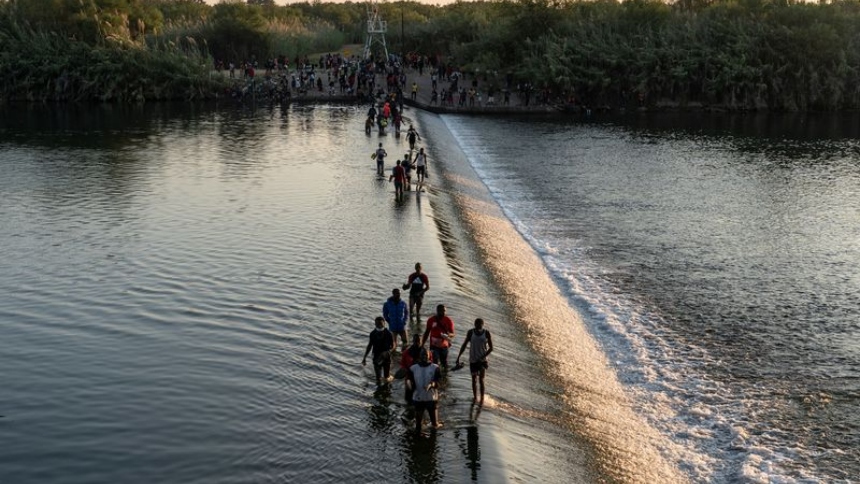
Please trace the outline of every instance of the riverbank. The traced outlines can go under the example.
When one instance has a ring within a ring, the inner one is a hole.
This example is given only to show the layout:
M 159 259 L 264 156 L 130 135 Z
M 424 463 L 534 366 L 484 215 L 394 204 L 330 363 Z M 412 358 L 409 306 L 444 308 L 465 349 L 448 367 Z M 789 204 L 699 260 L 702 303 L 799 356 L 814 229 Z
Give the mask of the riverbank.
M 473 103 L 446 105 L 441 104 L 441 98 L 434 102 L 432 98 L 433 86 L 431 68 L 420 70 L 405 66 L 406 82 L 402 87 L 405 105 L 436 114 L 489 114 L 494 115 L 519 114 L 545 114 L 563 111 L 565 107 L 554 104 L 545 104 L 534 101 L 534 95 L 528 103 L 515 92 L 509 92 L 507 103 L 503 94 L 500 90 L 493 101 L 478 95 Z M 365 103 L 366 101 L 354 95 L 341 94 L 339 88 L 332 93 L 325 87 L 321 90 L 315 87 L 303 90 L 290 89 L 289 95 L 279 99 L 283 102 L 304 104 L 313 103 Z M 280 73 L 276 71 L 268 73 L 260 68 L 253 83 L 275 88 L 278 84 L 277 79 L 279 75 L 285 75 L 289 78 L 295 71 Z M 336 54 L 346 58 L 363 51 L 363 44 L 348 44 L 335 51 L 315 53 L 307 57 L 313 60 L 329 54 Z M 254 89 L 247 87 L 253 82 L 242 78 L 237 68 L 238 79 L 228 79 L 242 90 L 249 91 L 253 96 Z M 442 90 L 450 85 L 450 81 L 437 79 L 437 95 L 441 96 Z M 386 86 L 385 75 L 376 74 L 376 86 Z M 460 86 L 471 86 L 471 79 L 465 78 L 461 81 Z M 478 87 L 486 97 L 484 82 L 478 82 Z M 418 88 L 413 99 L 411 94 L 413 81 Z M 318 68 L 317 75 L 326 76 L 325 71 Z M 226 70 L 215 75 L 228 76 Z
M 456 105 L 442 105 L 432 101 L 432 82 L 430 73 L 426 70 L 421 74 L 415 69 L 406 69 L 406 86 L 403 90 L 405 99 L 403 104 L 437 114 L 510 115 L 555 113 L 564 110 L 561 106 L 535 103 L 527 104 L 515 94 L 510 95 L 511 100 L 507 103 L 501 98 L 491 103 L 478 101 L 473 105 L 467 103 L 462 106 Z M 341 94 L 339 89 L 333 93 L 315 87 L 301 90 L 290 89 L 288 93 L 281 93 L 279 89 L 280 83 L 278 76 L 290 74 L 268 73 L 264 71 L 252 80 L 243 78 L 227 79 L 233 84 L 227 91 L 230 97 L 255 101 L 258 92 L 259 98 L 286 104 L 293 103 L 305 104 L 314 103 L 367 103 L 366 99 L 353 95 Z M 385 76 L 377 73 L 376 86 L 385 85 Z M 414 100 L 411 96 L 411 87 L 413 82 L 419 86 Z M 446 81 L 438 83 L 439 88 L 450 83 Z
M 497 89 L 493 100 L 488 99 L 485 83 L 479 80 L 476 95 L 473 102 L 465 102 L 462 106 L 457 102 L 458 96 L 454 96 L 455 102 L 451 104 L 442 104 L 442 91 L 449 88 L 450 81 L 437 79 L 436 85 L 437 101 L 433 101 L 433 74 L 429 67 L 420 71 L 416 69 L 407 69 L 407 81 L 403 90 L 406 104 L 437 114 L 487 114 L 494 115 L 517 114 L 544 114 L 560 111 L 559 106 L 539 103 L 532 98 L 528 103 L 515 92 L 509 92 L 507 103 L 502 91 Z M 460 87 L 470 88 L 472 79 L 463 78 L 459 83 Z M 413 83 L 418 86 L 413 99 Z

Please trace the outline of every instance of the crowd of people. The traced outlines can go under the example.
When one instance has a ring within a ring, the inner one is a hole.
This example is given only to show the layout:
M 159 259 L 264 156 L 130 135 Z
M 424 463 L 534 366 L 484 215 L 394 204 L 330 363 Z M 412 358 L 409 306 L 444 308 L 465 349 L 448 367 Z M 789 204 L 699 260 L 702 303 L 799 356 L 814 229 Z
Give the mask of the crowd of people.
M 454 344 L 455 325 L 444 304 L 438 304 L 421 331 L 421 310 L 425 295 L 430 288 L 429 278 L 423 271 L 420 263 L 416 263 L 414 269 L 401 287 L 392 289 L 392 294 L 382 305 L 382 315 L 375 318 L 374 328 L 370 333 L 362 362 L 365 366 L 370 354 L 377 385 L 388 385 L 396 379 L 403 379 L 405 402 L 414 409 L 415 431 L 421 433 L 425 412 L 429 418 L 431 428 L 439 428 L 442 424 L 438 416 L 438 403 L 440 399 L 440 388 L 449 371 L 448 358 L 449 349 Z M 482 318 L 477 318 L 462 342 L 455 364 L 450 370 L 455 371 L 466 366 L 460 361 L 467 348 L 474 402 L 483 405 L 485 394 L 485 375 L 488 368 L 488 357 L 493 350 L 492 337 Z M 398 369 L 392 376 L 392 365 L 399 353 Z M 401 290 L 409 290 L 408 303 L 401 298 Z M 410 330 L 414 331 L 410 344 L 408 334 Z
M 503 75 L 494 71 L 464 71 L 451 60 L 445 61 L 439 56 L 430 56 L 411 53 L 402 57 L 392 54 L 386 59 L 365 59 L 358 55 L 329 53 L 312 60 L 306 56 L 289 59 L 284 56 L 259 61 L 252 59 L 236 63 L 230 60 L 216 60 L 215 70 L 224 73 L 235 82 L 228 90 L 228 95 L 241 99 L 251 95 L 282 102 L 309 94 L 346 97 L 381 105 L 388 104 L 390 113 L 386 116 L 368 116 L 366 128 L 369 132 L 376 125 L 382 134 L 392 124 L 399 135 L 404 100 L 408 91 L 410 101 L 427 103 L 431 106 L 466 109 L 517 105 L 548 104 L 562 101 L 561 93 L 554 93 L 546 88 L 539 88 L 527 81 L 516 81 L 510 73 Z M 431 82 L 429 91 L 420 91 L 428 75 Z M 419 99 L 419 92 L 426 92 L 426 98 Z
M 374 319 L 374 328 L 370 333 L 362 362 L 365 366 L 370 354 L 377 385 L 386 386 L 397 380 L 403 380 L 404 399 L 414 410 L 415 432 L 421 432 L 426 414 L 432 428 L 440 427 L 438 404 L 447 374 L 465 367 L 461 360 L 467 351 L 474 403 L 483 404 L 485 396 L 485 375 L 489 366 L 488 357 L 493 350 L 492 337 L 482 318 L 476 318 L 461 343 L 454 366 L 449 368 L 449 351 L 455 342 L 455 325 L 444 304 L 438 304 L 422 326 L 421 312 L 425 295 L 430 288 L 429 279 L 417 262 L 413 271 L 401 287 L 394 288 L 382 306 L 382 314 Z M 376 127 L 382 135 L 389 126 L 393 126 L 395 135 L 400 137 L 403 118 L 404 91 L 407 87 L 407 76 L 398 61 L 378 66 L 371 80 L 381 73 L 385 89 L 374 92 L 374 80 L 369 81 L 369 92 L 373 93 L 365 124 L 367 135 Z M 432 61 L 425 56 L 413 56 L 406 59 L 405 65 L 418 70 L 421 77 L 427 67 L 431 81 L 431 104 L 438 100 L 437 90 L 442 78 L 450 84 L 443 91 L 443 103 L 450 102 L 456 91 L 460 105 L 476 106 L 483 102 L 477 78 L 472 79 L 470 88 L 457 88 L 464 75 L 447 65 Z M 391 167 L 388 182 L 394 183 L 396 200 L 403 200 L 404 192 L 411 190 L 414 170 L 416 190 L 420 191 L 428 175 L 428 156 L 424 148 L 416 146 L 422 137 L 411 123 L 405 133 L 410 150 Z M 382 141 L 371 155 L 376 164 L 377 177 L 385 178 L 388 153 Z M 487 92 L 486 104 L 510 103 L 510 89 L 490 88 Z M 415 102 L 419 89 L 418 82 L 412 81 L 410 98 Z M 405 301 L 401 291 L 409 291 Z M 523 92 L 529 88 L 520 86 Z M 495 100 L 500 92 L 501 100 Z
M 423 147 L 415 151 L 416 143 L 421 137 L 411 124 L 406 135 L 410 148 L 402 159 L 397 159 L 388 178 L 388 182 L 393 182 L 395 187 L 395 200 L 403 201 L 404 191 L 412 191 L 412 171 L 415 170 L 416 185 L 415 190 L 420 193 L 428 176 L 427 170 L 428 162 L 428 157 Z M 376 169 L 378 177 L 383 178 L 385 171 L 385 159 L 389 156 L 381 141 L 377 149 L 371 154 L 371 158 L 376 161 Z
M 581 102 L 571 93 L 553 92 L 546 87 L 540 88 L 527 81 L 516 81 L 510 73 L 503 75 L 494 71 L 463 71 L 450 61 L 444 63 L 439 56 L 411 54 L 402 57 L 392 54 L 386 59 L 364 59 L 360 56 L 337 53 L 321 55 L 318 60 L 298 56 L 292 61 L 282 56 L 265 60 L 262 65 L 254 59 L 236 64 L 231 61 L 216 61 L 216 71 L 227 73 L 228 78 L 234 80 L 224 94 L 240 100 L 250 99 L 284 103 L 301 98 L 335 96 L 360 102 L 370 102 L 374 107 L 366 119 L 365 128 L 368 135 L 376 127 L 381 135 L 393 127 L 395 135 L 400 136 L 404 103 L 408 95 L 409 101 L 431 107 L 471 110 L 497 107 L 501 108 L 538 106 L 578 106 Z M 429 78 L 430 88 L 425 84 Z
M 215 70 L 236 81 L 228 90 L 231 97 L 243 97 L 250 94 L 284 100 L 314 92 L 318 95 L 342 96 L 356 99 L 360 101 L 372 100 L 398 93 L 402 97 L 402 89 L 405 85 L 405 73 L 397 57 L 393 56 L 387 60 L 365 59 L 357 55 L 346 55 L 339 53 L 321 55 L 318 60 L 297 56 L 292 62 L 284 56 L 268 59 L 262 62 L 263 72 L 259 73 L 261 63 L 255 59 L 247 60 L 237 64 L 232 61 L 219 60 L 215 62 Z M 379 74 L 385 76 L 388 93 L 384 91 L 381 85 L 377 86 L 376 79 Z M 402 98 L 400 103 L 402 112 Z

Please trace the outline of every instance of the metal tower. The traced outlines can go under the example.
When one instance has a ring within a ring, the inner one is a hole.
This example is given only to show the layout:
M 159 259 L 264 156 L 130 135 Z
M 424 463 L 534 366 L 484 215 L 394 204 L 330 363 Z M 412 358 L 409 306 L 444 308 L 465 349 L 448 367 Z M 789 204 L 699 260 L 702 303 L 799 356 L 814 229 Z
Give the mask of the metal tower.
M 367 10 L 368 14 L 366 39 L 364 49 L 364 59 L 374 57 L 374 50 L 379 51 L 379 45 L 387 63 L 388 60 L 388 51 L 385 38 L 385 34 L 387 30 L 387 22 L 382 19 L 379 13 L 378 6 L 375 0 L 368 2 Z

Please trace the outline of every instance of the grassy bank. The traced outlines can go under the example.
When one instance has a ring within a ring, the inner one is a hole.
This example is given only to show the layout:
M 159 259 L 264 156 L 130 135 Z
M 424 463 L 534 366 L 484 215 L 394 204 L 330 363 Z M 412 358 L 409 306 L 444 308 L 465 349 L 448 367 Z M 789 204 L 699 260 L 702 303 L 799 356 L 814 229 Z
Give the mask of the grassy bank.
M 0 0 L 0 102 L 135 102 L 170 100 L 193 100 L 214 98 L 222 94 L 230 81 L 213 73 L 216 58 L 224 63 L 258 62 L 261 68 L 266 60 L 279 56 L 291 59 L 315 51 L 335 50 L 345 43 L 346 35 L 324 20 L 303 18 L 295 12 L 233 2 L 210 6 L 194 0 L 145 1 L 141 0 L 92 0 L 84 2 L 56 2 L 52 0 Z
M 0 52 L 0 96 L 8 102 L 25 101 L 96 101 L 141 102 L 145 100 L 188 100 L 212 98 L 223 88 L 223 79 L 211 77 L 211 60 L 197 48 L 182 48 L 171 43 L 151 46 L 113 41 L 92 45 L 57 35 L 18 27 L 11 36 L 9 31 L 1 32 L 3 48 Z

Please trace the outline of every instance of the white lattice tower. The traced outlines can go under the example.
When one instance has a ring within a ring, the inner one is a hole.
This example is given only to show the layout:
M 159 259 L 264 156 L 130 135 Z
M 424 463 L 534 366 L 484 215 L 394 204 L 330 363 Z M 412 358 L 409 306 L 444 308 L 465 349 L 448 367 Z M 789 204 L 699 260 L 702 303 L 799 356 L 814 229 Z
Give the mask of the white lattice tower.
M 388 51 L 385 38 L 385 34 L 387 30 L 387 22 L 382 19 L 379 13 L 377 1 L 373 0 L 368 2 L 367 9 L 368 14 L 366 39 L 364 49 L 364 57 L 369 58 L 373 56 L 375 46 L 378 50 L 380 45 L 386 61 L 388 60 Z

